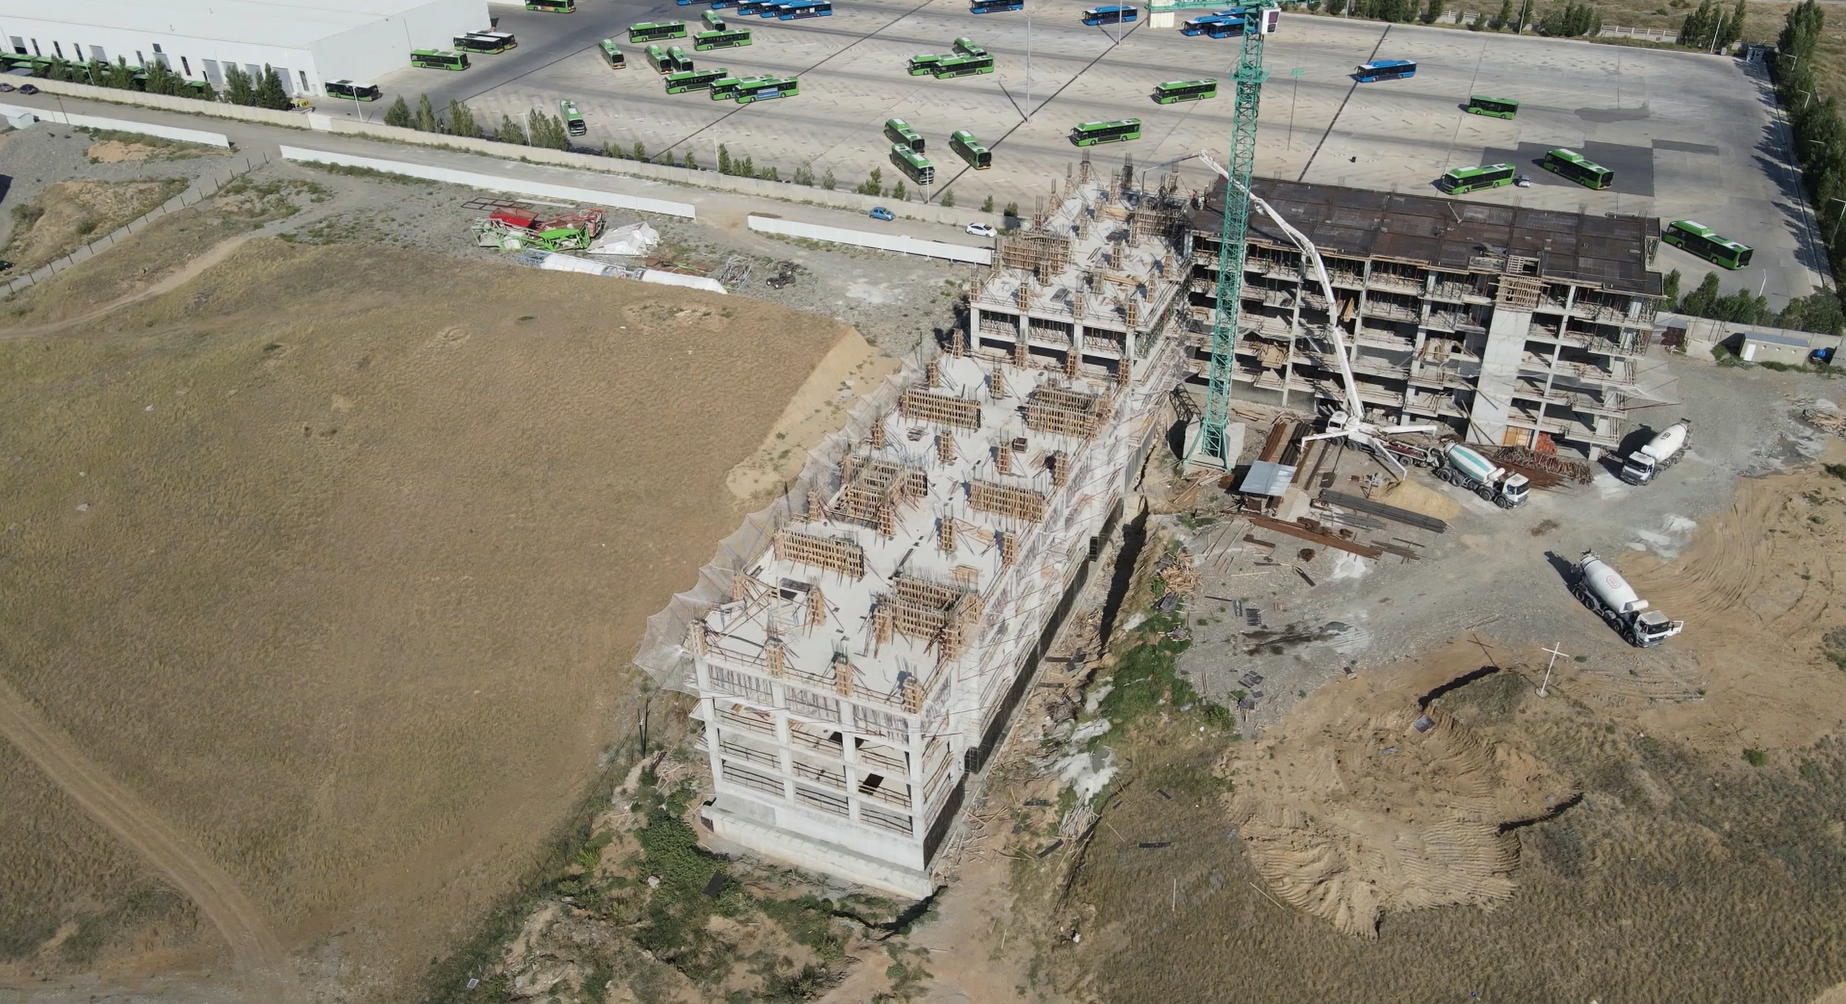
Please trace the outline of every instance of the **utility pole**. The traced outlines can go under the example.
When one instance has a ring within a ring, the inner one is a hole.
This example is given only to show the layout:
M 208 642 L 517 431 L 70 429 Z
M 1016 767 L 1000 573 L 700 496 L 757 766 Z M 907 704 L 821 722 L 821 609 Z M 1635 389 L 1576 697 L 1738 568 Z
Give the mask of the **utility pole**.
M 1031 91 L 1031 14 L 1027 13 L 1026 19 L 1027 23 L 1026 94 L 1025 119 L 1029 122 L 1032 114 Z
M 1836 217 L 1836 221 L 1834 229 L 1830 237 L 1829 243 L 1836 243 L 1841 219 L 1846 219 L 1846 199 L 1835 198 L 1829 200 L 1828 205 L 1838 202 L 1842 204 L 1842 209 Z

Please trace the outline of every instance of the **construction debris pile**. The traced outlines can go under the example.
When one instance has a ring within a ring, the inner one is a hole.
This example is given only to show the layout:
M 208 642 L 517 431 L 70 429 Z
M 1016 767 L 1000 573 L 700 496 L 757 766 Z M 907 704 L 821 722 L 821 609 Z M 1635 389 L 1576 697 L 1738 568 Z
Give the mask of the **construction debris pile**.
M 579 210 L 547 217 L 533 210 L 509 204 L 493 206 L 487 218 L 476 221 L 472 228 L 478 245 L 508 251 L 531 249 L 558 251 L 587 249 L 604 230 L 604 213 L 599 209 Z

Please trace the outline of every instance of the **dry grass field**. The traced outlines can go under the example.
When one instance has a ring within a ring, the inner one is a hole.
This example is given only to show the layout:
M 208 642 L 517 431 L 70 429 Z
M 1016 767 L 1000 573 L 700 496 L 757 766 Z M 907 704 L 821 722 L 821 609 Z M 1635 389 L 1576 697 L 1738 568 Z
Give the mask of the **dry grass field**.
M 204 869 L 223 869 L 272 935 L 311 981 L 328 972 L 359 996 L 398 996 L 503 895 L 597 770 L 597 756 L 632 717 L 637 682 L 628 664 L 645 619 L 687 582 L 740 515 L 726 475 L 757 448 L 815 365 L 849 329 L 836 322 L 736 298 L 351 245 L 306 248 L 258 238 L 178 287 L 44 335 L 18 331 L 72 320 L 53 283 L 17 301 L 0 334 L 0 467 L 10 488 L 0 522 L 0 680 L 141 804 L 168 835 Z M 68 802 L 6 748 L 0 787 L 5 813 L 1 947 L 16 979 L 194 939 L 217 952 L 214 931 Z M 105 254 L 58 279 L 93 304 L 142 291 L 251 221 L 179 213 L 142 234 L 161 254 Z M 101 943 L 85 957 L 46 947 L 63 930 Z
M 11 236 L 0 255 L 13 262 L 18 272 L 29 271 L 61 257 L 151 211 L 188 187 L 184 178 L 130 182 L 62 181 L 50 185 L 30 203 L 14 206 Z

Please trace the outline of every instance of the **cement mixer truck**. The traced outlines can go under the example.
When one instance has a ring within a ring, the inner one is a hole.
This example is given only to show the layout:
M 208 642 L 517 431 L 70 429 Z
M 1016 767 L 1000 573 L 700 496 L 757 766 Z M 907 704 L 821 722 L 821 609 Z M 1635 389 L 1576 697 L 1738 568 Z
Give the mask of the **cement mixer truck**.
M 1574 568 L 1575 580 L 1570 587 L 1572 594 L 1589 609 L 1600 616 L 1626 640 L 1636 647 L 1651 647 L 1680 632 L 1684 625 L 1684 621 L 1671 621 L 1659 611 L 1647 609 L 1649 604 L 1606 562 L 1590 551 L 1585 551 Z
M 1437 478 L 1475 493 L 1481 498 L 1507 509 L 1518 507 L 1526 501 L 1529 489 L 1529 480 L 1523 475 L 1511 472 L 1494 464 L 1479 453 L 1459 443 L 1452 442 L 1442 445 L 1441 450 L 1444 463 L 1434 471 Z
M 1690 419 L 1683 419 L 1658 433 L 1648 442 L 1625 458 L 1619 476 L 1625 482 L 1637 486 L 1649 483 L 1658 472 L 1674 465 L 1685 455 L 1689 442 Z

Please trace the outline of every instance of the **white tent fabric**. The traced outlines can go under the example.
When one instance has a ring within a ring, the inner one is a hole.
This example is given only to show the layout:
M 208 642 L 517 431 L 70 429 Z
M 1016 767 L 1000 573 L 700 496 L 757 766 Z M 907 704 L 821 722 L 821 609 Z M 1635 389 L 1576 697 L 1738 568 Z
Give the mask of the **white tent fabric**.
M 659 232 L 643 221 L 617 228 L 606 233 L 601 241 L 589 249 L 590 253 L 632 256 L 643 254 L 657 244 L 660 238 Z

